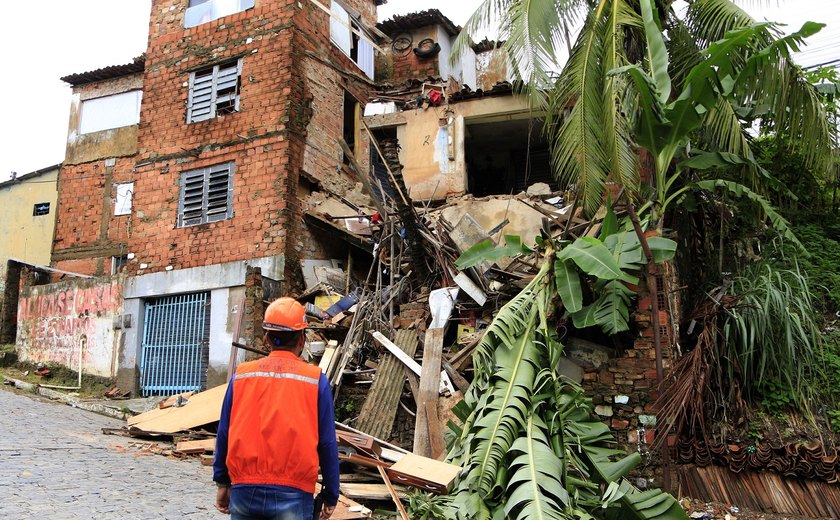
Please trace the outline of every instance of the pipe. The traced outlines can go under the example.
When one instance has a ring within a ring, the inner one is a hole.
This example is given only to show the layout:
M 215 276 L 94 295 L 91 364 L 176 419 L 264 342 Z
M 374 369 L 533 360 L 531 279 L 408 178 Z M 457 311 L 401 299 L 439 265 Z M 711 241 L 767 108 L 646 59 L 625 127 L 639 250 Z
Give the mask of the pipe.
M 628 213 L 647 260 L 646 271 L 646 279 L 651 298 L 651 324 L 653 328 L 653 337 L 655 352 L 655 359 L 658 389 L 662 392 L 662 385 L 664 378 L 659 318 L 658 286 L 657 281 L 657 268 L 647 240 L 644 234 L 632 203 L 628 203 Z M 662 443 L 663 477 L 663 489 L 667 492 L 671 492 L 670 455 L 667 441 Z
M 74 387 L 65 386 L 53 385 L 40 384 L 39 386 L 46 388 L 54 389 L 67 390 L 80 390 L 82 385 L 83 352 L 86 344 L 86 337 L 82 336 L 79 342 L 80 347 L 79 350 L 78 378 L 78 385 Z

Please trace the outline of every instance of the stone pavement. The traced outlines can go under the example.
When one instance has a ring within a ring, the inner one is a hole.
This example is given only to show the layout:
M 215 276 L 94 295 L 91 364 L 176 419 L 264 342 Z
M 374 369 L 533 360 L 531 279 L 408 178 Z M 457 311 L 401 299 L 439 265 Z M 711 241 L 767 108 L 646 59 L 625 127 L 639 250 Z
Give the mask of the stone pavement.
M 214 519 L 221 520 L 229 517 L 217 512 L 213 506 L 215 494 L 211 468 L 202 466 L 197 459 L 173 460 L 128 446 L 135 439 L 101 434 L 102 427 L 121 427 L 124 422 L 41 399 L 0 390 L 0 512 L 4 518 L 64 520 L 79 519 Z

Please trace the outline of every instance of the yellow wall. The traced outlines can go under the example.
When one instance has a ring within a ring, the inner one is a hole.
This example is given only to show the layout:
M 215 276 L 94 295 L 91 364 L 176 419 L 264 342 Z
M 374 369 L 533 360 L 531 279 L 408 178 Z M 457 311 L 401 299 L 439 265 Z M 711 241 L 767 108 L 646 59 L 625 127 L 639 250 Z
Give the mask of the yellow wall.
M 366 117 L 365 121 L 372 128 L 395 127 L 400 147 L 400 161 L 404 165 L 403 176 L 411 197 L 416 200 L 442 200 L 448 197 L 461 195 L 466 192 L 467 176 L 464 153 L 464 133 L 465 123 L 491 122 L 525 118 L 530 115 L 527 100 L 518 96 L 498 96 L 481 98 L 424 109 L 408 110 L 390 114 Z
M 58 166 L 42 172 L 26 175 L 0 185 L 0 253 L 0 272 L 5 273 L 6 261 L 11 258 L 39 265 L 49 265 L 57 208 L 57 199 L 56 182 L 58 174 Z M 50 202 L 49 214 L 33 217 L 33 205 L 44 202 Z

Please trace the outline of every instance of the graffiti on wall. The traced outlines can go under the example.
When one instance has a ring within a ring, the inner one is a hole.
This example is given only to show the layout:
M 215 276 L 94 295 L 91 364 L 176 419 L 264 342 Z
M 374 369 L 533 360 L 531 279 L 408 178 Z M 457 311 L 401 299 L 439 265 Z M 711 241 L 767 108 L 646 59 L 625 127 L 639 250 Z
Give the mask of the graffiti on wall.
M 79 361 L 79 351 L 83 351 L 82 360 L 84 366 L 94 372 L 110 372 L 114 338 L 113 321 L 120 315 L 122 304 L 122 285 L 115 281 L 95 281 L 83 280 L 26 288 L 21 294 L 18 309 L 18 342 L 23 359 L 34 362 L 53 362 L 75 367 Z

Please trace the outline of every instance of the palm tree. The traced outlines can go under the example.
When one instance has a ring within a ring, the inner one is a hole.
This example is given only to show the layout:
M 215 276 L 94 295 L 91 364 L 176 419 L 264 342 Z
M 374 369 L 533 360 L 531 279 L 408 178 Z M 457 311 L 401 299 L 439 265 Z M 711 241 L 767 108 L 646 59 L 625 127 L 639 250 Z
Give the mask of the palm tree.
M 730 31 L 754 25 L 755 21 L 732 0 L 689 0 L 685 13 L 676 13 L 672 0 L 656 0 L 653 12 L 665 38 L 666 55 L 653 53 L 646 36 L 640 0 L 485 0 L 468 20 L 452 52 L 457 55 L 480 30 L 496 24 L 515 76 L 522 80 L 523 88 L 545 113 L 551 140 L 556 177 L 565 184 L 575 184 L 586 211 L 591 214 L 600 206 L 606 181 L 618 182 L 632 195 L 639 195 L 639 155 L 637 135 L 642 106 L 639 89 L 629 76 L 609 72 L 638 63 L 655 80 L 667 81 L 673 92 L 682 92 L 692 69 L 703 61 L 705 49 Z M 749 146 L 748 127 L 754 120 L 761 120 L 763 125 L 807 149 L 809 166 L 825 171 L 830 161 L 832 131 L 815 90 L 785 50 L 773 46 L 771 55 L 761 63 L 761 69 L 730 91 L 726 98 L 703 104 L 710 107 L 686 143 L 710 152 L 721 152 L 741 159 L 743 183 L 756 190 L 761 184 Z M 782 35 L 772 26 L 734 51 L 730 58 L 735 67 L 744 66 L 750 56 L 768 48 Z M 552 79 L 560 48 L 569 47 L 570 55 L 557 80 Z M 568 28 L 582 24 L 579 34 L 572 42 Z

